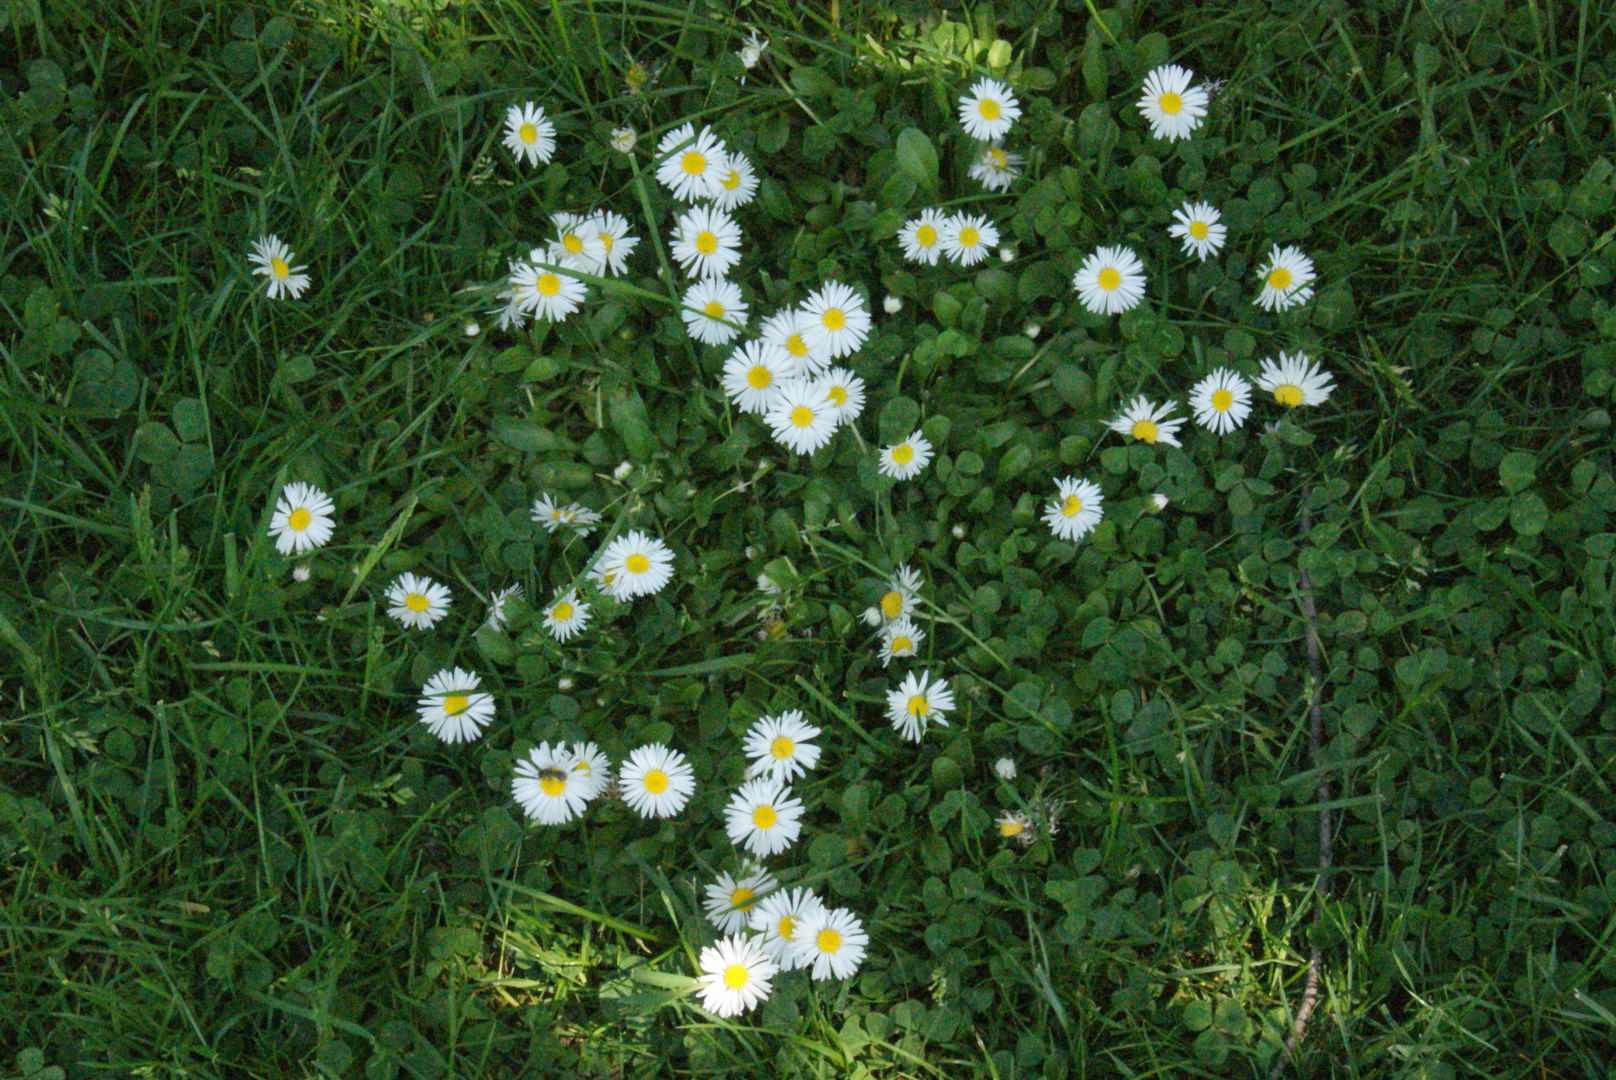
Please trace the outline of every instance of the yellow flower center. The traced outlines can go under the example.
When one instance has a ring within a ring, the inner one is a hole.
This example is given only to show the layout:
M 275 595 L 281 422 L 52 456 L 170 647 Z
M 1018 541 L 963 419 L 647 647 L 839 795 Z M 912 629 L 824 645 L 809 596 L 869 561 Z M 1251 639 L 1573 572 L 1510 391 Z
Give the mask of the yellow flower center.
M 613 239 L 611 235 L 606 233 L 601 233 L 599 236 L 605 252 L 611 253 L 613 245 Z
M 697 235 L 696 244 L 697 251 L 704 255 L 711 255 L 718 249 L 718 240 L 715 234 L 709 231 L 702 231 Z
M 288 527 L 297 532 L 302 532 L 308 528 L 312 519 L 311 515 L 307 509 L 300 507 L 292 512 L 287 521 Z
M 752 367 L 747 374 L 747 382 L 752 388 L 761 390 L 771 385 L 772 381 L 772 374 L 768 368 L 760 365 Z
M 990 165 L 995 168 L 1000 169 L 1004 169 L 1007 165 L 1007 156 L 1005 152 L 997 148 L 990 148 L 987 152 L 987 158 Z
M 447 696 L 443 701 L 442 706 L 446 714 L 450 716 L 457 716 L 468 708 L 470 703 L 468 697 L 458 694 Z
M 1146 418 L 1135 422 L 1131 429 L 1131 433 L 1134 438 L 1150 443 L 1157 441 L 1159 430 L 1157 424 L 1153 421 Z
M 566 602 L 560 602 L 552 609 L 551 616 L 552 620 L 556 622 L 564 622 L 571 619 L 574 613 L 574 609 L 572 605 Z
M 826 928 L 817 935 L 816 943 L 820 951 L 824 953 L 834 953 L 840 950 L 842 942 L 841 934 L 832 929 Z
M 558 275 L 547 273 L 542 275 L 537 279 L 536 286 L 541 294 L 548 297 L 558 295 L 561 285 Z
M 915 695 L 910 698 L 906 708 L 908 713 L 917 717 L 927 716 L 932 709 L 925 695 Z
M 1283 267 L 1275 267 L 1268 276 L 1268 284 L 1270 288 L 1277 290 L 1284 290 L 1290 287 L 1293 279 L 1290 271 Z
M 565 791 L 566 785 L 565 776 L 546 775 L 541 777 L 539 782 L 541 789 L 547 796 L 558 797 Z
M 738 990 L 746 986 L 749 981 L 749 969 L 743 964 L 731 964 L 725 968 L 723 977 L 725 985 L 731 990 Z
M 284 279 L 290 275 L 290 268 L 287 262 L 278 257 L 272 257 L 270 261 L 271 270 L 276 278 Z
M 962 247 L 971 248 L 975 247 L 980 241 L 980 234 L 975 228 L 967 227 L 961 230 L 959 237 L 959 242 Z
M 771 829 L 777 824 L 778 818 L 777 812 L 772 806 L 763 805 L 755 808 L 752 816 L 755 826 L 760 829 Z
M 533 143 L 537 137 L 537 131 L 536 126 L 530 123 L 523 123 L 518 130 L 518 136 L 521 141 L 526 144 Z
M 998 102 L 991 99 L 985 99 L 980 102 L 978 107 L 980 114 L 984 119 L 993 120 L 999 118 L 1001 111 L 1001 107 Z
M 827 394 L 827 399 L 836 406 L 839 407 L 845 404 L 848 398 L 848 394 L 846 389 L 839 384 L 830 388 Z
M 1121 273 L 1115 269 L 1108 267 L 1101 271 L 1097 278 L 1099 286 L 1107 291 L 1113 291 L 1121 285 Z
M 842 329 L 846 321 L 845 315 L 840 309 L 830 308 L 825 311 L 822 317 L 822 322 L 826 329 L 834 331 Z
M 1195 221 L 1190 224 L 1189 228 L 1189 232 L 1192 237 L 1198 240 L 1203 240 L 1207 238 L 1209 234 L 1209 227 L 1205 222 Z
M 998 822 L 998 828 L 1004 838 L 1008 838 L 1016 836 L 1025 831 L 1026 826 L 1016 819 L 1008 819 Z
M 745 887 L 739 887 L 731 895 L 731 907 L 737 910 L 748 910 L 755 905 L 754 894 L 753 890 Z
M 895 447 L 892 451 L 891 456 L 893 461 L 898 464 L 907 464 L 913 459 L 914 455 L 913 449 L 909 444 L 905 443 Z
M 635 553 L 628 556 L 624 564 L 625 569 L 631 574 L 642 574 L 648 571 L 651 565 L 648 557 L 640 553 Z
M 938 236 L 937 232 L 931 225 L 921 225 L 916 233 L 916 241 L 920 246 L 929 248 L 937 242 Z
M 563 245 L 569 253 L 576 255 L 580 253 L 583 249 L 583 241 L 575 234 L 569 233 L 562 238 Z
M 773 758 L 783 761 L 791 758 L 794 753 L 795 745 L 793 740 L 783 735 L 775 738 L 771 744 L 770 751 Z
M 652 794 L 661 794 L 669 787 L 669 779 L 665 772 L 659 769 L 652 769 L 644 776 L 643 785 L 646 791 Z
M 912 651 L 914 647 L 912 640 L 908 637 L 904 636 L 898 636 L 893 638 L 890 648 L 893 654 L 906 654 Z
M 899 591 L 893 590 L 884 595 L 879 603 L 884 617 L 888 619 L 895 619 L 901 614 L 903 606 L 903 596 Z
M 796 357 L 801 357 L 807 354 L 809 349 L 803 337 L 800 333 L 794 333 L 787 339 L 786 346 L 789 353 Z
M 1161 111 L 1169 115 L 1175 115 L 1181 111 L 1183 107 L 1182 98 L 1177 93 L 1168 92 L 1161 95 L 1158 103 Z
M 812 425 L 815 417 L 812 409 L 807 406 L 796 406 L 790 415 L 791 424 L 800 428 L 805 428 Z
M 1226 413 L 1233 404 L 1233 395 L 1228 389 L 1217 389 L 1211 397 L 1211 406 L 1217 411 Z
M 741 182 L 741 177 L 738 170 L 732 168 L 727 176 L 721 182 L 722 186 L 727 190 L 734 190 L 738 188 Z
M 786 915 L 781 918 L 778 923 L 778 931 L 781 938 L 788 941 L 793 940 L 793 935 L 796 920 L 790 915 Z
M 1080 498 L 1075 495 L 1069 495 L 1064 500 L 1062 504 L 1062 514 L 1066 517 L 1070 517 L 1080 513 L 1083 509 L 1083 504 Z
M 1286 384 L 1275 387 L 1274 392 L 1276 402 L 1288 407 L 1295 407 L 1301 405 L 1303 401 L 1303 393 L 1300 387 L 1292 384 Z
M 723 318 L 725 314 L 725 310 L 722 304 L 715 300 L 707 303 L 703 309 L 703 313 L 708 319 L 718 320 Z
M 707 170 L 707 162 L 703 155 L 695 151 L 685 153 L 681 161 L 681 169 L 690 176 L 700 176 Z
M 427 597 L 420 593 L 410 593 L 405 598 L 405 606 L 410 610 L 418 613 L 427 611 L 430 605 Z

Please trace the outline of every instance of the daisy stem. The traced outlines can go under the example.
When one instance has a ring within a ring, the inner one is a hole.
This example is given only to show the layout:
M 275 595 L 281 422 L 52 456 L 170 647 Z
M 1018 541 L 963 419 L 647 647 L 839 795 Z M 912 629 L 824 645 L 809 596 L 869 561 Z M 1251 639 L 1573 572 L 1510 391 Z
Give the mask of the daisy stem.
M 662 271 L 662 280 L 669 291 L 668 297 L 676 311 L 683 308 L 682 300 L 676 293 L 674 283 L 676 279 L 665 248 L 662 237 L 655 224 L 656 220 L 651 204 L 647 188 L 636 157 L 631 154 L 628 158 L 633 175 L 633 184 L 643 213 L 648 235 Z M 699 377 L 701 368 L 687 334 L 682 336 L 684 340 L 684 347 L 693 372 Z
M 1085 0 L 1085 5 L 1091 16 L 1100 27 L 1107 39 L 1114 45 L 1118 43 L 1116 38 L 1111 32 L 1108 26 L 1095 8 L 1093 0 Z

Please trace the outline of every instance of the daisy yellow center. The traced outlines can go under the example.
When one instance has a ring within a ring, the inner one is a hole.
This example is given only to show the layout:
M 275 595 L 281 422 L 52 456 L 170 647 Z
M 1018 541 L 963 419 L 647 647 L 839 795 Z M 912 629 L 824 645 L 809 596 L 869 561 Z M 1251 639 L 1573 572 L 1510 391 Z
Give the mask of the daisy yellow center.
M 993 168 L 1004 169 L 1007 165 L 1007 156 L 1004 151 L 996 148 L 992 148 L 987 153 L 988 162 Z
M 640 553 L 635 553 L 628 556 L 624 564 L 625 569 L 631 574 L 642 574 L 648 571 L 650 567 L 650 561 L 647 556 Z
M 272 257 L 270 261 L 270 268 L 275 277 L 280 278 L 285 278 L 289 276 L 290 272 L 290 267 L 286 261 L 278 257 Z
M 1180 112 L 1184 106 L 1181 96 L 1175 93 L 1168 92 L 1162 94 L 1159 99 L 1159 104 L 1161 111 L 1169 115 L 1174 115 Z
M 297 532 L 302 532 L 308 528 L 312 519 L 311 515 L 307 509 L 299 507 L 292 512 L 287 521 L 288 527 Z
M 580 253 L 583 249 L 583 241 L 575 234 L 570 233 L 563 237 L 563 244 L 569 253 L 576 255 Z
M 727 190 L 734 190 L 738 188 L 741 182 L 741 177 L 738 171 L 732 168 L 727 176 L 721 182 L 722 186 Z
M 685 154 L 681 161 L 681 170 L 691 176 L 700 176 L 706 171 L 707 165 L 705 157 L 698 152 L 690 151 Z
M 895 654 L 904 654 L 912 651 L 914 646 L 912 641 L 909 637 L 903 636 L 896 636 L 891 643 L 891 651 Z
M 722 304 L 717 301 L 709 301 L 702 310 L 704 315 L 709 319 L 718 320 L 723 318 L 725 314 L 725 310 Z
M 842 329 L 847 321 L 845 315 L 840 309 L 830 308 L 825 311 L 822 317 L 822 322 L 825 328 L 833 331 Z
M 1063 516 L 1070 517 L 1080 513 L 1083 509 L 1083 504 L 1080 498 L 1075 495 L 1069 495 L 1064 500 L 1061 508 Z
M 790 915 L 786 915 L 781 918 L 778 923 L 778 929 L 781 939 L 788 941 L 793 940 L 794 929 L 796 920 Z
M 819 950 L 824 953 L 835 953 L 841 948 L 842 942 L 841 935 L 833 929 L 827 928 L 819 932 L 816 938 L 816 944 Z
M 1158 439 L 1159 429 L 1154 421 L 1147 419 L 1142 419 L 1135 422 L 1131 429 L 1131 434 L 1135 438 L 1148 443 L 1154 443 Z
M 470 703 L 467 697 L 456 693 L 445 698 L 442 704 L 445 713 L 449 716 L 457 716 L 468 708 Z
M 880 601 L 880 605 L 883 616 L 889 620 L 897 618 L 902 611 L 903 605 L 903 596 L 899 591 L 893 590 L 884 595 Z
M 804 338 L 800 333 L 794 333 L 787 339 L 786 346 L 789 353 L 796 357 L 801 357 L 807 354 L 809 350 Z
M 926 716 L 932 711 L 928 699 L 923 695 L 915 695 L 910 698 L 906 707 L 906 711 L 913 716 L 920 717 Z
M 959 242 L 962 247 L 971 248 L 977 246 L 980 241 L 980 234 L 975 228 L 967 227 L 961 230 L 959 237 Z
M 1268 284 L 1270 288 L 1277 290 L 1284 290 L 1290 287 L 1293 279 L 1290 271 L 1283 267 L 1275 267 L 1268 276 Z
M 1025 826 L 1017 820 L 1010 819 L 998 822 L 999 831 L 1003 837 L 1008 838 L 1015 836 L 1025 831 Z
M 697 235 L 696 244 L 697 251 L 704 255 L 711 255 L 718 249 L 718 240 L 715 234 L 709 231 L 702 231 Z
M 984 119 L 993 120 L 999 118 L 1001 111 L 1001 107 L 999 103 L 991 99 L 985 99 L 979 103 L 979 112 Z
M 752 817 L 755 826 L 759 829 L 765 830 L 773 828 L 777 824 L 778 818 L 777 812 L 772 806 L 764 805 L 755 808 Z
M 1206 240 L 1209 234 L 1209 227 L 1205 222 L 1195 221 L 1190 224 L 1189 228 L 1189 232 L 1192 237 L 1198 240 Z
M 430 605 L 427 597 L 420 593 L 410 593 L 405 598 L 405 606 L 410 610 L 418 613 L 427 611 Z
M 1100 272 L 1097 279 L 1099 286 L 1107 291 L 1113 291 L 1121 285 L 1121 273 L 1115 269 L 1108 267 Z
M 659 769 L 652 769 L 644 776 L 643 785 L 646 791 L 652 794 L 661 794 L 669 787 L 669 779 L 666 773 Z
M 1295 407 L 1301 405 L 1303 401 L 1303 393 L 1300 387 L 1293 384 L 1284 384 L 1274 388 L 1274 395 L 1276 402 L 1288 407 Z
M 791 758 L 795 750 L 795 741 L 783 735 L 775 738 L 771 744 L 770 751 L 773 758 L 783 761 Z
M 790 414 L 791 424 L 802 429 L 810 426 L 814 423 L 814 412 L 809 406 L 797 406 Z
M 748 910 L 755 906 L 754 891 L 745 887 L 739 887 L 731 895 L 731 907 L 737 910 Z
M 919 245 L 923 247 L 932 247 L 937 241 L 938 236 L 936 229 L 929 225 L 921 225 L 916 233 L 916 240 Z
M 536 285 L 538 292 L 547 297 L 558 295 L 561 285 L 559 278 L 553 274 L 545 273 L 537 279 Z
M 752 367 L 748 372 L 747 381 L 752 388 L 761 390 L 771 385 L 772 381 L 772 375 L 768 368 L 760 365 Z
M 566 781 L 564 776 L 544 775 L 539 781 L 541 789 L 547 796 L 558 797 L 565 791 Z
M 891 455 L 894 462 L 898 464 L 907 464 L 913 459 L 914 453 L 913 449 L 909 444 L 905 443 L 894 448 Z
M 837 407 L 843 406 L 846 402 L 848 398 L 847 390 L 840 385 L 831 387 L 827 394 L 828 400 Z
M 746 986 L 751 978 L 748 968 L 741 964 L 731 964 L 725 968 L 723 976 L 725 986 L 732 990 L 739 990 Z
M 531 143 L 535 141 L 537 137 L 537 130 L 535 125 L 530 123 L 523 123 L 520 127 L 518 133 L 520 140 L 524 143 Z
M 556 605 L 551 612 L 552 619 L 557 622 L 564 622 L 572 618 L 574 610 L 571 604 L 563 602 Z
M 1214 409 L 1220 412 L 1227 412 L 1233 404 L 1233 394 L 1226 389 L 1217 389 L 1211 397 L 1211 404 Z

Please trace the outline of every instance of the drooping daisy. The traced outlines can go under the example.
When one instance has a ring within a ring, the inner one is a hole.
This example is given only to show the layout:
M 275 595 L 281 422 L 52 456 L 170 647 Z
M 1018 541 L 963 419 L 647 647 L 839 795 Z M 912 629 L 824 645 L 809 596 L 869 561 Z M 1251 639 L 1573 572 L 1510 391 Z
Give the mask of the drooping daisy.
M 806 337 L 811 318 L 799 309 L 784 309 L 771 316 L 761 324 L 759 332 L 761 339 L 782 349 L 791 357 L 794 367 L 792 374 L 800 378 L 808 378 L 824 370 L 833 361 L 823 341 L 812 343 Z
M 1333 380 L 1327 371 L 1322 370 L 1303 353 L 1289 354 L 1281 351 L 1277 365 L 1271 360 L 1265 359 L 1261 362 L 1257 384 L 1259 388 L 1272 393 L 1276 402 L 1289 408 L 1318 405 L 1327 400 L 1334 388 Z
M 1257 273 L 1264 284 L 1255 303 L 1267 310 L 1282 311 L 1307 302 L 1313 295 L 1312 283 L 1316 280 L 1315 268 L 1311 259 L 1294 246 L 1280 247 L 1276 244 L 1271 251 L 1266 264 Z
M 734 339 L 745 326 L 748 307 L 737 284 L 723 279 L 702 279 L 691 286 L 683 296 L 680 314 L 691 337 L 706 344 L 724 344 Z
M 1185 253 L 1196 255 L 1203 263 L 1208 256 L 1217 254 L 1226 242 L 1227 228 L 1220 223 L 1220 212 L 1209 203 L 1194 203 L 1186 201 L 1181 208 L 1172 212 L 1177 223 L 1168 227 L 1169 235 L 1182 241 Z
M 446 743 L 468 742 L 476 740 L 495 715 L 495 702 L 490 694 L 478 692 L 480 685 L 478 675 L 457 668 L 439 670 L 424 686 L 418 702 L 418 713 L 432 735 Z
M 619 788 L 626 803 L 645 818 L 669 818 L 680 812 L 687 804 L 695 788 L 694 773 L 684 755 L 661 744 L 651 744 L 634 749 L 619 770 Z
M 514 600 L 520 600 L 523 596 L 523 588 L 520 582 L 493 592 L 489 599 L 488 611 L 484 625 L 495 630 L 504 630 L 507 622 L 506 604 Z
M 1142 97 L 1136 106 L 1149 122 L 1152 136 L 1172 141 L 1188 137 L 1206 115 L 1209 98 L 1204 87 L 1189 87 L 1193 72 L 1176 65 L 1162 65 L 1149 72 L 1144 81 Z
M 962 265 L 969 266 L 987 259 L 1000 238 L 997 228 L 985 216 L 956 214 L 945 219 L 940 234 L 940 241 L 944 254 Z
M 1138 395 L 1130 402 L 1119 417 L 1111 422 L 1109 426 L 1115 432 L 1149 444 L 1160 442 L 1170 446 L 1181 446 L 1175 434 L 1184 422 L 1184 418 L 1170 418 L 1174 406 L 1171 402 L 1158 406 L 1149 401 L 1144 395 Z
M 848 909 L 823 909 L 804 919 L 793 941 L 793 950 L 797 955 L 799 965 L 810 968 L 810 975 L 814 980 L 845 979 L 855 974 L 865 955 L 868 938 L 860 920 Z
M 550 215 L 557 234 L 547 245 L 547 261 L 556 264 L 575 269 L 583 273 L 598 275 L 605 267 L 607 260 L 606 246 L 597 229 L 592 226 L 591 219 L 570 213 L 560 212 Z
M 661 160 L 656 171 L 657 179 L 681 202 L 690 203 L 702 198 L 712 198 L 721 190 L 719 168 L 726 152 L 724 144 L 705 126 L 698 135 L 689 122 L 667 133 L 659 143 L 656 153 Z
M 865 385 L 862 379 L 849 370 L 837 367 L 831 369 L 818 377 L 815 384 L 820 393 L 837 411 L 837 424 L 851 423 L 861 415 L 865 404 Z
M 821 912 L 825 905 L 811 889 L 800 888 L 778 891 L 764 898 L 752 912 L 749 924 L 751 929 L 760 933 L 759 941 L 765 953 L 775 960 L 782 971 L 790 971 L 803 965 L 795 955 L 793 945 L 803 921 Z
M 945 679 L 932 680 L 929 671 L 922 674 L 918 680 L 912 672 L 907 674 L 898 688 L 887 693 L 889 719 L 897 731 L 910 741 L 919 742 L 927 726 L 932 723 L 947 726 L 946 714 L 954 708 L 955 704 L 952 692 Z
M 820 748 L 808 742 L 821 734 L 821 729 L 806 723 L 800 710 L 788 710 L 776 716 L 761 716 L 748 732 L 743 742 L 743 749 L 752 762 L 747 774 L 749 778 L 767 773 L 787 784 L 815 767 L 820 755 Z
M 545 609 L 544 628 L 558 641 L 565 641 L 586 628 L 590 615 L 590 605 L 578 597 L 575 589 L 570 589 L 565 593 L 555 598 Z
M 831 403 L 816 382 L 794 380 L 783 385 L 764 416 L 774 438 L 798 454 L 813 453 L 828 443 L 836 430 L 840 415 L 837 407 Z
M 497 316 L 496 327 L 501 330 L 512 329 L 520 330 L 527 325 L 528 317 L 525 307 L 515 297 L 515 286 L 508 279 L 506 287 L 495 294 L 496 298 L 504 300 L 505 304 L 502 308 L 489 311 L 488 314 Z M 519 263 L 512 261 L 510 265 L 510 273 L 514 274 Z
M 605 251 L 604 272 L 611 276 L 620 276 L 626 272 L 626 259 L 638 245 L 640 239 L 630 233 L 630 224 L 624 216 L 612 211 L 603 211 L 590 218 L 582 227 L 585 232 L 592 231 L 598 236 Z
M 269 534 L 275 538 L 277 550 L 283 555 L 300 554 L 322 546 L 328 542 L 333 532 L 333 502 L 322 490 L 307 483 L 295 482 L 282 487 L 269 527 Z
M 894 576 L 888 583 L 888 591 L 880 598 L 878 614 L 881 620 L 888 622 L 909 616 L 915 611 L 921 580 L 919 573 L 905 564 L 899 566 Z
M 1024 162 L 1022 156 L 1007 152 L 998 146 L 986 146 L 969 170 L 969 176 L 983 184 L 988 190 L 1008 191 L 1015 179 L 1021 175 L 1020 167 Z
M 292 267 L 290 263 L 294 257 L 291 249 L 274 234 L 259 237 L 253 244 L 248 261 L 254 265 L 252 273 L 264 276 L 268 279 L 267 294 L 270 300 L 279 299 L 284 295 L 297 300 L 311 283 L 311 277 L 302 271 L 308 270 L 306 266 Z
M 915 431 L 897 444 L 883 448 L 879 453 L 878 472 L 900 481 L 910 479 L 919 474 L 929 463 L 933 455 L 932 445 L 919 431 Z
M 752 1009 L 768 998 L 772 990 L 772 979 L 778 969 L 774 961 L 767 956 L 755 939 L 735 935 L 722 939 L 716 946 L 704 948 L 700 955 L 701 975 L 699 992 L 703 1007 L 720 1017 L 734 1017 Z
M 1191 391 L 1188 403 L 1197 423 L 1216 434 L 1224 434 L 1239 428 L 1250 413 L 1251 385 L 1242 377 L 1230 369 L 1219 368 L 1198 382 Z
M 597 566 L 610 569 L 616 573 L 614 579 L 607 587 L 614 599 L 625 602 L 639 596 L 653 594 L 664 588 L 673 576 L 673 552 L 661 539 L 649 536 L 637 529 L 611 540 L 597 561 Z
M 637 142 L 637 134 L 633 127 L 614 127 L 610 133 L 609 145 L 619 153 L 626 155 L 632 152 Z
M 1021 115 L 1019 104 L 1010 87 L 999 81 L 983 78 L 972 87 L 969 93 L 959 99 L 959 119 L 967 134 L 981 141 L 989 142 L 1002 138 Z
M 587 801 L 592 801 L 605 791 L 610 782 L 611 765 L 608 758 L 593 742 L 575 743 L 571 744 L 570 753 L 572 760 L 571 770 L 573 781 L 578 785 L 583 798 Z
M 772 775 L 758 777 L 744 783 L 732 798 L 725 811 L 728 835 L 734 843 L 743 845 L 756 856 L 766 857 L 788 849 L 800 834 L 803 802 L 791 796 L 790 788 Z
M 512 105 L 508 108 L 505 121 L 506 132 L 503 144 L 511 150 L 518 163 L 525 159 L 530 167 L 549 161 L 555 149 L 555 128 L 541 107 L 531 101 L 521 106 Z
M 754 339 L 744 343 L 734 351 L 726 362 L 723 372 L 722 388 L 742 412 L 762 415 L 780 392 L 781 384 L 791 379 L 795 369 L 795 363 L 787 353 L 763 339 Z
M 1102 246 L 1088 256 L 1073 278 L 1073 286 L 1085 308 L 1094 314 L 1108 316 L 1126 311 L 1137 305 L 1144 297 L 1146 280 L 1143 264 L 1131 249 L 1119 246 L 1113 247 Z
M 676 261 L 691 275 L 706 278 L 723 278 L 740 259 L 741 229 L 725 211 L 699 205 L 685 212 L 675 222 L 671 252 Z
M 741 875 L 737 879 L 724 872 L 719 873 L 715 881 L 706 887 L 704 909 L 709 920 L 722 934 L 737 934 L 745 930 L 760 901 L 778 888 L 778 883 L 767 870 L 752 864 L 742 867 Z
M 884 668 L 894 659 L 914 656 L 920 643 L 924 641 L 926 635 L 906 617 L 901 617 L 882 626 L 879 650 Z
M 995 823 L 1001 836 L 1005 839 L 1015 839 L 1019 840 L 1033 828 L 1033 823 L 1027 814 L 1019 811 L 1013 812 L 1006 811 L 997 818 Z
M 862 296 L 850 287 L 831 279 L 806 298 L 799 308 L 807 318 L 805 337 L 810 348 L 819 348 L 833 360 L 855 353 L 868 337 L 871 327 L 871 318 Z
M 530 519 L 542 526 L 550 534 L 565 526 L 569 527 L 580 536 L 587 536 L 601 520 L 600 514 L 575 502 L 571 502 L 564 505 L 553 499 L 546 493 L 541 493 L 541 497 L 535 500 L 530 510 Z
M 585 794 L 587 785 L 573 774 L 574 757 L 561 742 L 553 748 L 546 742 L 532 749 L 527 758 L 515 765 L 511 794 L 527 816 L 545 825 L 561 825 L 583 814 L 588 801 Z
M 712 198 L 712 204 L 720 210 L 731 211 L 752 201 L 759 186 L 759 181 L 749 160 L 741 153 L 731 150 L 726 153 L 719 169 L 718 191 Z
M 540 268 L 527 261 L 513 266 L 510 278 L 513 299 L 525 313 L 546 321 L 561 321 L 579 309 L 587 295 L 586 284 L 570 275 Z M 533 261 L 547 261 L 546 253 L 536 250 L 529 255 Z
M 760 62 L 762 55 L 769 45 L 769 40 L 758 35 L 757 31 L 753 29 L 743 41 L 742 47 L 736 54 L 745 69 L 749 70 L 754 67 Z
M 917 217 L 906 222 L 897 234 L 904 256 L 910 260 L 928 265 L 935 265 L 943 252 L 942 233 L 946 218 L 935 209 L 926 209 Z
M 386 599 L 389 604 L 388 614 L 396 619 L 406 628 L 427 629 L 444 617 L 451 602 L 450 589 L 426 577 L 404 572 L 387 590 Z
M 1066 477 L 1056 481 L 1059 495 L 1057 500 L 1046 505 L 1044 519 L 1057 538 L 1075 542 L 1094 529 L 1103 518 L 1103 493 L 1097 485 L 1089 481 L 1070 477 Z

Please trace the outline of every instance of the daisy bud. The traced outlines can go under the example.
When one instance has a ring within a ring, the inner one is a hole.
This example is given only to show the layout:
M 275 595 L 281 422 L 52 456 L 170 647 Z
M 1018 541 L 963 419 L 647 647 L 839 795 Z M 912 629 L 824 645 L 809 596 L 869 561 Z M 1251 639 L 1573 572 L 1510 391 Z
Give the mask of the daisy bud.
M 903 304 L 901 297 L 889 294 L 884 298 L 883 305 L 885 311 L 889 314 L 897 314 L 902 310 Z
M 1158 492 L 1152 495 L 1152 504 L 1155 512 L 1160 512 L 1166 509 L 1170 501 L 1166 495 Z
M 1029 339 L 1036 339 L 1041 332 L 1041 327 L 1038 323 L 1029 322 L 1024 325 L 1023 332 Z
M 474 320 L 470 320 L 465 323 L 463 328 L 465 336 L 470 337 L 475 337 L 479 335 L 481 330 L 480 324 Z
M 956 539 L 965 539 L 966 531 L 963 525 L 956 525 L 952 527 L 951 532 L 952 536 Z
M 575 681 L 570 676 L 564 676 L 559 679 L 557 684 L 558 690 L 564 692 L 572 690 L 575 685 Z
M 997 776 L 1004 780 L 1013 780 L 1017 774 L 1016 764 L 1011 758 L 1005 757 L 997 760 L 993 767 Z
M 633 463 L 625 460 L 618 465 L 614 470 L 613 475 L 613 479 L 620 482 L 628 477 L 632 472 L 634 468 Z
M 292 576 L 295 582 L 305 582 L 309 580 L 310 576 L 310 568 L 306 565 L 300 565 L 294 568 Z
M 637 138 L 635 131 L 629 127 L 621 127 L 612 129 L 610 137 L 610 144 L 613 149 L 625 155 L 631 153 L 635 146 Z
M 879 626 L 884 620 L 881 612 L 878 608 L 872 607 L 865 609 L 861 616 L 862 620 L 866 625 L 872 626 Z
M 1002 261 L 1008 263 L 1014 261 L 1018 254 L 1013 246 L 1001 246 L 999 250 L 999 255 Z
M 755 559 L 758 554 L 758 548 L 754 545 L 747 545 L 744 550 L 744 555 L 748 560 Z

